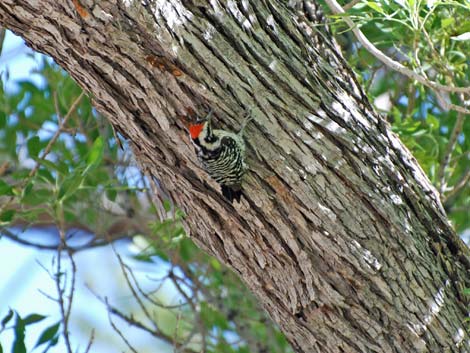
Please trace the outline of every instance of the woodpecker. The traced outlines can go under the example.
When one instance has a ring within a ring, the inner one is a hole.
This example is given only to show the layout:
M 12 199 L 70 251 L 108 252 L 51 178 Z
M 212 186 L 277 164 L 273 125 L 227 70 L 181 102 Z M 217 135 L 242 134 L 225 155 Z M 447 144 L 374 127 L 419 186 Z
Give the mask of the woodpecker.
M 245 145 L 243 139 L 243 132 L 246 125 L 251 119 L 248 114 L 238 134 L 224 130 L 212 129 L 211 123 L 212 109 L 207 116 L 203 120 L 189 124 L 189 130 L 192 141 L 195 147 L 198 158 L 204 168 L 212 178 L 221 185 L 222 193 L 232 204 L 234 199 L 240 203 L 242 178 L 247 169 L 245 162 Z

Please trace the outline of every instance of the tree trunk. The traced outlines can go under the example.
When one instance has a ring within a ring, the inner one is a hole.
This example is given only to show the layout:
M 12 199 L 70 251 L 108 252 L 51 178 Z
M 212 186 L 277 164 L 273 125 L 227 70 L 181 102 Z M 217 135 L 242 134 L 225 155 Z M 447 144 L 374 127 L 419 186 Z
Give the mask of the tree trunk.
M 158 0 L 144 6 L 140 0 L 101 1 L 85 0 L 0 0 L 0 24 L 23 37 L 32 48 L 51 56 L 94 96 L 94 104 L 131 143 L 140 165 L 158 178 L 175 201 L 188 214 L 187 223 L 194 242 L 237 271 L 287 337 L 296 352 L 468 352 L 467 298 L 461 291 L 469 285 L 469 252 L 450 227 L 435 191 L 414 158 L 372 108 L 327 30 L 315 1 L 243 0 Z M 238 130 L 247 109 L 255 119 L 246 128 L 248 174 L 245 179 L 242 202 L 233 206 L 225 201 L 217 186 L 199 166 L 181 118 L 193 110 L 202 115 L 213 108 L 215 127 Z

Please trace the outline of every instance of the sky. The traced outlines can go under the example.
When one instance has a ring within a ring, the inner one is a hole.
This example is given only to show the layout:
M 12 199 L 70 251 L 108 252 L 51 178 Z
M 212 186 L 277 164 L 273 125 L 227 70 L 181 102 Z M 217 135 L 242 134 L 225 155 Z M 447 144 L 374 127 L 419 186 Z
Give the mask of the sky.
M 22 39 L 11 32 L 7 31 L 2 51 L 2 55 L 0 57 L 0 74 L 5 82 L 5 76 L 8 71 L 9 78 L 6 89 L 11 90 L 15 88 L 14 81 L 27 80 L 34 82 L 40 87 L 44 82 L 40 75 L 34 74 L 33 71 L 38 68 L 38 64 L 35 58 L 41 54 L 36 53 L 31 49 L 27 47 Z
M 77 283 L 71 318 L 71 333 L 73 349 L 80 347 L 79 352 L 84 352 L 92 328 L 96 327 L 94 342 L 90 352 L 108 353 L 125 352 L 130 351 L 109 325 L 107 312 L 105 307 L 92 292 L 105 296 L 118 307 L 124 309 L 132 307 L 133 300 L 130 291 L 125 288 L 123 275 L 113 249 L 109 246 L 80 252 L 74 257 L 77 265 Z M 57 260 L 57 253 L 53 251 L 45 251 L 23 246 L 4 238 L 0 238 L 0 320 L 5 316 L 10 308 L 16 311 L 23 317 L 35 313 L 47 316 L 43 321 L 27 327 L 26 340 L 28 351 L 33 347 L 41 333 L 45 328 L 54 324 L 60 319 L 59 308 L 48 296 L 55 297 L 57 292 L 54 281 L 48 271 L 54 270 L 53 261 Z M 14 81 L 29 80 L 40 86 L 44 84 L 42 78 L 33 72 L 39 66 L 36 61 L 38 54 L 27 48 L 21 38 L 7 32 L 0 60 L 0 73 L 7 92 L 16 89 Z M 167 344 L 159 342 L 138 330 L 133 329 L 121 322 L 116 323 L 122 329 L 141 353 L 148 352 L 151 346 L 153 352 L 170 352 L 171 348 Z M 149 281 L 149 275 L 159 277 L 168 269 L 162 263 L 160 266 L 132 263 L 133 268 L 142 285 L 149 288 L 156 283 Z M 0 342 L 5 352 L 10 352 L 13 340 L 13 330 L 9 329 L 0 334 Z M 127 256 L 132 254 L 133 248 L 129 246 L 129 240 L 116 244 L 117 251 Z M 56 346 L 48 352 L 66 352 L 62 338 Z M 178 300 L 171 289 L 164 288 L 170 301 L 173 305 Z M 31 232 L 25 235 L 41 239 L 47 239 L 43 234 Z M 13 319 L 7 327 L 11 326 Z

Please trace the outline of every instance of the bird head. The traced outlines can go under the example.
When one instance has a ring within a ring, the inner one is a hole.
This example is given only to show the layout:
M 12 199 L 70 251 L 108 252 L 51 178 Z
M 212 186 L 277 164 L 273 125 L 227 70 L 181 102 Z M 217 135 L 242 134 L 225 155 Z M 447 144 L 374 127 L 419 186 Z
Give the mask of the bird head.
M 208 114 L 203 118 L 199 118 L 193 123 L 194 122 L 189 123 L 189 128 L 190 134 L 192 139 L 195 140 L 199 137 L 202 132 L 204 132 L 203 138 L 211 137 L 212 135 L 211 123 L 211 119 L 213 111 L 211 109 Z

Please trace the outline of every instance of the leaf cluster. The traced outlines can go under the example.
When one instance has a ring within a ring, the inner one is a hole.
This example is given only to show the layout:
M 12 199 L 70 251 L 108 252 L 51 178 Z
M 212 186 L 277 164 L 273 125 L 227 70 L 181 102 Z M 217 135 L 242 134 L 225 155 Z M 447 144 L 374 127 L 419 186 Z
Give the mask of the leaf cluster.
M 38 323 L 46 319 L 46 316 L 34 313 L 22 318 L 19 313 L 11 309 L 2 319 L 0 323 L 0 334 L 6 329 L 8 329 L 7 324 L 15 317 L 15 323 L 10 327 L 8 327 L 14 331 L 14 340 L 11 349 L 11 353 L 26 353 L 27 349 L 25 343 L 26 330 L 28 326 Z M 55 346 L 59 340 L 59 332 L 60 322 L 58 322 L 46 327 L 39 336 L 36 343 L 32 349 L 35 349 L 41 346 L 43 348 L 43 352 L 47 352 L 50 348 Z M 0 342 L 0 353 L 4 351 Z
M 436 92 L 388 68 L 369 53 L 356 39 L 337 15 L 334 26 L 351 65 L 355 70 L 358 78 L 365 88 L 370 99 L 411 151 L 436 187 L 446 210 L 457 231 L 462 232 L 470 227 L 470 119 L 465 115 L 445 108 L 442 101 L 464 107 L 470 98 L 463 94 Z M 414 0 L 381 0 L 379 1 L 361 1 L 351 9 L 347 13 L 371 42 L 384 53 L 394 60 L 400 62 L 422 76 L 450 87 L 470 87 L 470 75 L 468 56 L 470 49 L 470 3 L 458 1 Z

